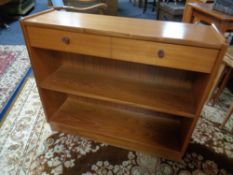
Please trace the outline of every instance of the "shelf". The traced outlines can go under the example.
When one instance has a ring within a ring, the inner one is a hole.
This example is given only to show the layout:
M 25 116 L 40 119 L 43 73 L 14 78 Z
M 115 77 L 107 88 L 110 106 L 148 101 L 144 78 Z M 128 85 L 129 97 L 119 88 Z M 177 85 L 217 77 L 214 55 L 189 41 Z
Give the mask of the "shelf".
M 117 77 L 113 75 L 106 75 L 95 72 L 81 71 L 72 67 L 62 66 L 56 71 L 52 74 L 39 85 L 42 88 L 48 89 L 75 95 L 87 97 L 104 100 L 127 105 L 131 105 L 136 107 L 140 107 L 146 109 L 178 115 L 191 118 L 195 116 L 195 112 L 193 102 L 191 89 L 186 89 L 170 87 L 161 87 L 155 83 L 143 82 L 136 80 L 128 79 Z
M 107 142 L 111 141 L 113 144 L 127 148 L 135 148 L 135 150 L 141 150 L 147 152 L 153 152 L 160 151 L 157 155 L 164 152 L 166 153 L 179 155 L 179 152 L 181 148 L 181 139 L 179 135 L 181 125 L 180 118 L 161 113 L 157 113 L 153 115 L 136 112 L 124 109 L 114 106 L 114 107 L 104 104 L 91 100 L 92 102 L 72 97 L 68 97 L 55 114 L 51 118 L 49 122 L 53 128 L 59 131 L 78 134 L 87 137 L 103 142 Z
M 47 120 L 54 131 L 59 131 L 92 139 L 96 141 L 131 150 L 143 152 L 156 156 L 167 158 L 173 160 L 181 160 L 188 146 L 194 127 L 209 93 L 214 79 L 227 46 L 213 28 L 197 28 L 190 25 L 183 25 L 167 23 L 153 23 L 153 21 L 129 21 L 129 19 L 103 17 L 100 26 L 96 22 L 98 16 L 87 16 L 71 12 L 67 13 L 51 10 L 20 21 L 30 54 L 30 59 L 36 79 L 37 85 Z M 200 45 L 204 37 L 212 41 L 208 43 Z M 179 30 L 178 34 L 174 35 L 174 29 Z M 126 28 L 131 30 L 128 31 L 122 33 Z M 114 20 L 114 26 L 109 25 Z M 62 17 L 69 19 L 64 21 Z M 193 37 L 193 33 L 199 34 Z

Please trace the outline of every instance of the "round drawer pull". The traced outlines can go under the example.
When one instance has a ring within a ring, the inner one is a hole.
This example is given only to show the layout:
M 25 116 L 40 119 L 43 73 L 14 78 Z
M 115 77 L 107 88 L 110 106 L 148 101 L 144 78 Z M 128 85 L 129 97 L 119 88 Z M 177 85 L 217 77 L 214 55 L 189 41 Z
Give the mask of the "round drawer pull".
M 68 45 L 69 43 L 70 45 L 70 39 L 67 37 L 63 37 L 62 40 L 63 43 Z
M 160 58 L 164 58 L 165 54 L 164 50 L 160 49 L 157 54 L 158 54 L 159 59 Z

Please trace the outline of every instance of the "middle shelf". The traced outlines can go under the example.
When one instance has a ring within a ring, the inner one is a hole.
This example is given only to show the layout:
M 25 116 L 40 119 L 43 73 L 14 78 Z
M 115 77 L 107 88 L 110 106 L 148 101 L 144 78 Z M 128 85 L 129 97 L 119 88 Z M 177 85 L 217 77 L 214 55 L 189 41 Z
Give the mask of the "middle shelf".
M 164 88 L 164 87 L 152 82 L 141 81 L 133 79 L 119 77 L 115 75 L 111 74 L 105 74 L 96 72 L 80 70 L 76 68 L 69 66 L 64 65 L 60 67 L 43 81 L 38 85 L 42 88 L 50 90 L 54 90 L 59 92 L 102 100 L 122 104 L 129 105 L 145 109 L 152 110 L 160 112 L 164 112 L 170 114 L 180 115 L 184 117 L 193 118 L 195 115 L 195 107 L 193 98 L 192 89 L 168 87 Z

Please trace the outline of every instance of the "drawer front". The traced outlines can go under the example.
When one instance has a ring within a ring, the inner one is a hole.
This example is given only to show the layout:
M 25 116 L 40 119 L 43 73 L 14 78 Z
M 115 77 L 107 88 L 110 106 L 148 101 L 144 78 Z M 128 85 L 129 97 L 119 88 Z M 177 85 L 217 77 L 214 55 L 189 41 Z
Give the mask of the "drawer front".
M 28 31 L 29 41 L 32 47 L 36 47 L 50 49 L 69 52 L 84 54 L 88 55 L 106 57 L 110 57 L 111 55 L 110 38 L 108 37 L 92 35 L 74 32 L 70 32 L 53 29 L 49 29 L 33 27 L 28 27 L 27 30 Z
M 112 38 L 112 58 L 120 60 L 125 60 L 133 62 L 142 63 L 151 65 L 155 65 L 173 68 L 196 71 L 201 72 L 210 73 L 215 62 L 218 52 L 218 50 L 193 47 L 177 45 L 152 42 L 146 41 L 132 40 L 116 38 Z

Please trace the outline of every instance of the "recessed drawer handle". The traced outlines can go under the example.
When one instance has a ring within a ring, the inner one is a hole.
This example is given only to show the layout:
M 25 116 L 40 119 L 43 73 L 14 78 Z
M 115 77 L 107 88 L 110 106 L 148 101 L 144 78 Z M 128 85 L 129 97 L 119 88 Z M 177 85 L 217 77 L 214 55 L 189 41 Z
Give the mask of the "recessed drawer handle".
M 160 58 L 164 58 L 165 54 L 164 50 L 160 49 L 157 54 L 158 54 L 159 59 Z
M 70 45 L 70 38 L 68 37 L 63 37 L 62 40 L 63 43 L 68 45 L 69 43 Z

